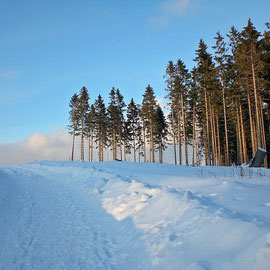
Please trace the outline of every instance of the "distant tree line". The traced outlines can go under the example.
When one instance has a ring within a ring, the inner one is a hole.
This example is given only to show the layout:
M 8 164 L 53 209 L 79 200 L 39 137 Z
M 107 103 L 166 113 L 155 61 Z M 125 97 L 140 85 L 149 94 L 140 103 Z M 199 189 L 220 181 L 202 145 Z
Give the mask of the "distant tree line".
M 173 147 L 172 155 L 175 164 L 183 164 L 200 165 L 202 156 L 206 165 L 226 165 L 247 163 L 259 148 L 270 149 L 270 23 L 266 23 L 266 30 L 262 33 L 258 32 L 250 20 L 240 33 L 233 26 L 225 38 L 217 31 L 213 53 L 209 53 L 208 48 L 204 41 L 200 40 L 198 48 L 195 53 L 195 66 L 189 71 L 181 59 L 175 62 L 169 61 L 166 70 L 165 76 L 169 114 L 166 118 L 163 111 L 157 101 L 153 88 L 148 84 L 143 95 L 142 104 L 136 104 L 132 98 L 127 106 L 119 89 L 112 88 L 109 96 L 110 100 L 108 106 L 105 106 L 103 98 L 99 95 L 96 101 L 90 106 L 89 101 L 89 94 L 86 87 L 82 87 L 79 94 L 73 94 L 70 103 L 70 123 L 68 127 L 73 137 L 71 160 L 74 160 L 74 143 L 77 136 L 81 137 L 81 160 L 85 159 L 84 148 L 84 141 L 88 141 L 88 160 L 93 162 L 93 153 L 96 147 L 98 153 L 99 161 L 104 161 L 104 148 L 111 149 L 113 159 L 127 160 L 127 155 L 132 155 L 134 161 L 147 161 L 147 155 L 150 162 L 163 162 L 163 152 L 169 144 Z M 268 167 L 269 155 L 265 159 L 265 166 Z

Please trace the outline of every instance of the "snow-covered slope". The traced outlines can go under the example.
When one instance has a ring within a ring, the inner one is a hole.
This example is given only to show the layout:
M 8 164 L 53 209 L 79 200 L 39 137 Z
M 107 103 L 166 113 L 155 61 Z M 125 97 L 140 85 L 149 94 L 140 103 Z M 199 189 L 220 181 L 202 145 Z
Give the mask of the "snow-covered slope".
M 0 269 L 194 269 L 270 269 L 270 170 L 260 169 L 213 167 L 203 167 L 199 168 L 183 166 L 121 162 L 86 163 L 74 162 L 41 162 L 21 165 L 0 166 Z

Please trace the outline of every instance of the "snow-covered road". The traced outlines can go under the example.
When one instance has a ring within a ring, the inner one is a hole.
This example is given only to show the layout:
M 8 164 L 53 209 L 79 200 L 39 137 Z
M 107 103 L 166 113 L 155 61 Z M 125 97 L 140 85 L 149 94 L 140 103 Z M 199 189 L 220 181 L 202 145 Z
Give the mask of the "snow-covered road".
M 42 162 L 20 165 L 12 165 L 0 166 L 0 269 L 162 269 L 270 269 L 270 170 L 246 170 L 239 172 L 237 168 L 207 167 L 203 169 L 183 166 L 113 162 L 96 163 L 64 162 Z
M 29 166 L 25 168 L 17 166 L 1 170 L 1 187 L 0 208 L 1 212 L 0 227 L 0 269 L 112 269 L 129 269 L 130 263 L 138 269 L 147 269 L 149 262 L 143 241 L 140 238 L 140 232 L 135 229 L 131 219 L 119 222 L 105 212 L 96 196 L 92 195 L 90 190 L 85 187 L 79 186 L 79 180 L 68 170 L 50 170 Z M 89 179 L 90 174 L 82 169 L 82 174 L 79 179 L 83 177 Z

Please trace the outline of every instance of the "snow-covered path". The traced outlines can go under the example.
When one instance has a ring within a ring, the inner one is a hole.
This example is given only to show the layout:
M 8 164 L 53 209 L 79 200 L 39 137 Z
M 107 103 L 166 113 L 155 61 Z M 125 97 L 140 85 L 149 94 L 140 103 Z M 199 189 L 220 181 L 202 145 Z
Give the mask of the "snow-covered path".
M 147 258 L 144 244 L 140 238 L 140 232 L 135 229 L 131 219 L 118 222 L 102 208 L 96 196 L 92 195 L 87 188 L 74 184 L 77 179 L 67 171 L 59 169 L 51 172 L 43 168 L 22 168 L 18 165 L 11 168 L 1 170 L 1 202 L 0 207 L 1 213 L 7 211 L 4 215 L 4 219 L 0 220 L 1 231 L 0 236 L 0 269 L 128 269 L 131 262 L 133 266 L 136 261 L 136 269 L 146 269 L 149 262 Z M 81 177 L 89 178 L 89 175 L 85 174 L 82 168 Z
M 150 269 L 187 269 L 191 270 L 202 269 L 270 269 L 270 170 L 253 170 L 216 167 L 197 168 L 181 166 L 116 162 L 93 163 L 67 162 L 40 162 L 21 165 L 12 165 L 0 166 L 0 269 Z

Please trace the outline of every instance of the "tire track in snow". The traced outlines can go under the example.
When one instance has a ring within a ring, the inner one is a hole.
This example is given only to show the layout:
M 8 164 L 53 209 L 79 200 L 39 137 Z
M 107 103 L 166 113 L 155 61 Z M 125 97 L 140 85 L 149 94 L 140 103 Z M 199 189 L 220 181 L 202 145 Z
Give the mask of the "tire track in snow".
M 13 255 L 13 262 L 9 264 L 15 267 L 10 269 L 103 269 L 127 269 L 130 255 L 139 245 L 142 249 L 142 243 L 136 239 L 132 239 L 127 243 L 122 243 L 128 228 L 129 224 L 117 222 L 101 208 L 99 201 L 92 195 L 88 191 L 84 193 L 78 188 L 76 188 L 76 179 L 68 179 L 70 177 L 62 171 L 48 173 L 44 167 L 36 169 L 34 166 L 17 166 L 11 169 L 24 188 L 19 200 L 21 205 L 17 212 L 17 225 L 14 232 L 13 241 L 16 247 L 16 251 Z M 142 251 L 141 265 L 139 264 L 137 269 L 148 269 L 147 265 L 148 261 Z M 145 264 L 145 268 L 141 267 Z

